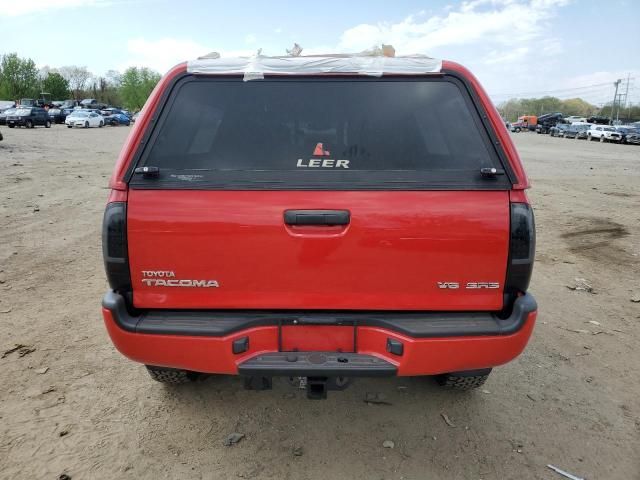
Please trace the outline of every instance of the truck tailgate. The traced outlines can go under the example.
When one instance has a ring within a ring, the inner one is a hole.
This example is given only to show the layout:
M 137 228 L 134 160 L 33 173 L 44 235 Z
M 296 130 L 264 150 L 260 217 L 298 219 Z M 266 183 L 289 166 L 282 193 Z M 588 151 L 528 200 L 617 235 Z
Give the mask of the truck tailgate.
M 503 302 L 503 285 L 507 263 L 509 236 L 509 199 L 507 191 L 224 191 L 131 189 L 128 202 L 128 245 L 135 306 L 141 308 L 186 309 L 344 309 L 377 310 L 500 310 Z M 286 225 L 283 212 L 290 209 L 315 210 L 347 210 L 350 214 L 349 224 L 332 226 L 310 225 L 306 226 Z

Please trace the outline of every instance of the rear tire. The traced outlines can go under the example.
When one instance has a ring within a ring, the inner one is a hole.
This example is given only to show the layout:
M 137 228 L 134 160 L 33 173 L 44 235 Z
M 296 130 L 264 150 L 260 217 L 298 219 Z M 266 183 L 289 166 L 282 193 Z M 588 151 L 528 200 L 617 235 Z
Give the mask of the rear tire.
M 99 126 L 99 128 L 102 128 L 104 124 L 104 122 L 102 121 L 100 121 Z
M 152 379 L 158 382 L 175 385 L 188 383 L 194 381 L 196 378 L 197 374 L 192 373 L 185 370 L 175 369 L 146 365 L 147 370 Z
M 482 370 L 478 370 L 463 372 L 456 372 L 440 375 L 436 378 L 439 384 L 446 389 L 461 391 L 467 391 L 481 387 L 486 381 L 492 369 L 484 369 Z

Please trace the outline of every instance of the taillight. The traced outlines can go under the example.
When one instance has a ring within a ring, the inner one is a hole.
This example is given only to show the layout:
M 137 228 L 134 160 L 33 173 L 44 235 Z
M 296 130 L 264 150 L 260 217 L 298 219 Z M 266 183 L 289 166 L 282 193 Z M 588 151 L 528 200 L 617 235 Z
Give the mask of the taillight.
M 105 212 L 103 221 L 102 240 L 103 255 L 106 273 L 109 284 L 114 291 L 122 292 L 131 290 L 131 284 L 127 250 L 126 223 L 126 202 L 112 202 L 107 205 Z
M 511 203 L 510 222 L 510 237 L 509 260 L 505 285 L 505 293 L 511 301 L 521 292 L 527 291 L 532 273 L 535 253 L 535 226 L 532 208 L 527 203 Z

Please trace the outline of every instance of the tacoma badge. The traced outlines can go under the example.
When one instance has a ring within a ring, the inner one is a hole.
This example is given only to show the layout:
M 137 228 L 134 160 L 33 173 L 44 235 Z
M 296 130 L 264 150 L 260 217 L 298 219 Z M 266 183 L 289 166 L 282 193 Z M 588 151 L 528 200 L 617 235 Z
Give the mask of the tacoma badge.
M 143 278 L 141 283 L 151 287 L 187 287 L 216 288 L 220 286 L 217 280 L 194 279 L 176 279 L 176 274 L 172 271 L 142 271 L 143 277 L 153 277 L 151 278 Z

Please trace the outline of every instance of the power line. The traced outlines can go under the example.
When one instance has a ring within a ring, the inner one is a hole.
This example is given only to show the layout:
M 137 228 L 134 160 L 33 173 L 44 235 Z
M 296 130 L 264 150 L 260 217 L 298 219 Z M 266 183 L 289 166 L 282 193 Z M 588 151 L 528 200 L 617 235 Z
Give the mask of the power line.
M 510 93 L 498 93 L 490 94 L 493 96 L 516 96 L 523 95 L 540 94 L 561 92 L 565 92 L 579 90 L 587 89 L 595 87 L 611 86 L 611 82 L 589 85 L 578 87 L 570 87 L 562 89 L 539 91 L 518 92 Z
M 541 90 L 524 92 L 502 93 L 493 93 L 489 96 L 496 97 L 519 97 L 525 95 L 537 96 L 546 94 L 550 93 L 554 93 L 565 92 L 565 95 L 571 95 L 570 91 L 571 92 L 575 92 L 592 89 L 600 87 L 600 88 L 605 87 L 611 88 L 611 82 L 607 82 L 603 83 L 597 83 L 590 85 L 584 85 L 580 87 L 571 87 L 563 88 L 552 90 Z M 630 80 L 632 80 L 636 77 L 630 77 Z

